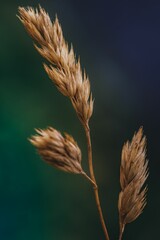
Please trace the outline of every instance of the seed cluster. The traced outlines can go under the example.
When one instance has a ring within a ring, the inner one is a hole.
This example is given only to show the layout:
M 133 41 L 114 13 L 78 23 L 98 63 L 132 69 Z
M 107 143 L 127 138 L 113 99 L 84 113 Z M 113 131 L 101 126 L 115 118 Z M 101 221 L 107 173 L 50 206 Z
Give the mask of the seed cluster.
M 121 191 L 119 197 L 119 209 L 120 225 L 122 229 L 126 224 L 131 222 L 135 220 L 142 212 L 146 204 L 146 194 L 147 188 L 142 189 L 145 182 L 148 176 L 148 162 L 146 159 L 146 138 L 143 134 L 143 130 L 141 127 L 138 132 L 134 135 L 131 142 L 125 143 L 122 150 L 122 154 L 120 170 L 120 177 Z
M 63 33 L 57 17 L 53 23 L 52 22 L 48 14 L 41 7 L 35 10 L 30 7 L 26 8 L 20 7 L 19 10 L 20 17 L 19 18 L 23 24 L 25 28 L 29 34 L 34 40 L 36 42 L 35 46 L 37 50 L 50 64 L 44 64 L 44 68 L 49 77 L 55 84 L 60 92 L 65 96 L 69 97 L 77 114 L 79 118 L 83 124 L 87 124 L 89 120 L 92 115 L 93 109 L 93 102 L 92 95 L 90 91 L 90 82 L 85 72 L 83 74 L 80 63 L 80 60 L 77 61 L 74 52 L 73 47 L 69 48 L 63 36 Z

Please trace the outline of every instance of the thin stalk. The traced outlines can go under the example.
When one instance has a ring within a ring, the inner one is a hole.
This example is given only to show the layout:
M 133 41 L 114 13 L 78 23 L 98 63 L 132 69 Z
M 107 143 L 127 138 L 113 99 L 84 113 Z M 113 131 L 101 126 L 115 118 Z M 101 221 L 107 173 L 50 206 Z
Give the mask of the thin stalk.
M 120 232 L 119 239 L 120 240 L 122 240 L 122 234 L 124 233 Z
M 123 223 L 123 226 L 120 222 L 120 229 L 119 240 L 122 240 L 122 236 L 124 231 L 125 225 Z
M 87 144 L 88 152 L 88 156 L 89 166 L 90 176 L 92 180 L 96 185 L 97 187 L 93 187 L 95 199 L 99 215 L 101 224 L 102 226 L 105 237 L 106 240 L 109 240 L 108 230 L 107 230 L 104 219 L 101 206 L 99 197 L 98 188 L 96 181 L 94 173 L 92 158 L 92 149 L 90 133 L 90 129 L 88 125 L 89 124 L 85 125 L 84 126 L 84 127 L 86 135 Z
M 90 182 L 93 186 L 93 188 L 97 188 L 97 186 L 95 182 L 83 171 L 81 173 L 89 182 L 90 180 Z

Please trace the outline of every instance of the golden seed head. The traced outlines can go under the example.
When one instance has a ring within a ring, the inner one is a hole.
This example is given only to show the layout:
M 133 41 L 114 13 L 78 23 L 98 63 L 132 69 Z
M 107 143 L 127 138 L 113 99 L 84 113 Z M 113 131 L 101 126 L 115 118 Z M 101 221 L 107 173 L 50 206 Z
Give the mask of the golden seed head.
M 79 118 L 84 124 L 88 123 L 93 111 L 93 103 L 92 96 L 90 90 L 90 84 L 89 80 L 83 72 L 82 73 L 80 62 L 76 60 L 75 54 L 72 45 L 70 49 L 63 36 L 63 33 L 57 17 L 56 17 L 54 22 L 52 22 L 48 14 L 40 7 L 34 10 L 33 8 L 29 7 L 27 8 L 19 7 L 19 18 L 21 22 L 22 22 L 28 33 L 34 40 L 36 43 L 35 47 L 40 54 L 51 64 L 44 64 L 44 68 L 49 77 L 55 84 L 60 92 L 64 95 L 70 98 L 73 105 Z
M 77 144 L 71 136 L 65 133 L 63 138 L 61 133 L 53 128 L 49 127 L 50 128 L 44 129 L 46 130 L 36 129 L 37 135 L 31 137 L 30 142 L 37 148 L 38 152 L 44 161 L 56 168 L 64 171 L 77 174 L 82 173 L 81 158 L 81 152 Z
M 122 154 L 120 172 L 120 177 L 121 191 L 119 197 L 119 209 L 120 225 L 122 226 L 135 220 L 142 212 L 146 204 L 146 194 L 147 188 L 142 188 L 148 176 L 148 162 L 146 159 L 146 138 L 143 134 L 143 130 L 141 127 L 138 132 L 134 135 L 131 142 L 125 143 L 122 150 Z

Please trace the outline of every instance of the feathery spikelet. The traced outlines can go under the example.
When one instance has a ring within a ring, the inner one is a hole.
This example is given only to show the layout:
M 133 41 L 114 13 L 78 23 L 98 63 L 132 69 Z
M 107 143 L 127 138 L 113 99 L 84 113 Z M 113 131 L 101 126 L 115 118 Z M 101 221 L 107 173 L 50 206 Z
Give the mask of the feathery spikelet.
M 135 220 L 142 212 L 146 204 L 146 194 L 147 188 L 142 189 L 145 182 L 148 176 L 148 162 L 146 159 L 146 138 L 143 134 L 143 130 L 141 127 L 138 132 L 134 135 L 131 142 L 125 143 L 122 150 L 122 154 L 120 172 L 120 177 L 121 191 L 119 197 L 119 201 L 118 205 L 119 209 L 120 231 L 122 236 L 125 225 Z
M 53 128 L 49 127 L 50 128 L 43 130 L 39 129 L 36 129 L 36 131 L 39 135 L 32 136 L 31 139 L 29 139 L 32 144 L 37 148 L 38 152 L 43 159 L 45 161 L 49 164 L 58 169 L 66 172 L 79 174 L 83 173 L 82 167 L 81 164 L 81 152 L 77 144 L 71 136 L 67 134 L 64 134 L 64 138 L 61 134 L 61 133 Z
M 34 9 L 30 7 L 27 8 L 19 7 L 19 18 L 23 24 L 26 29 L 28 33 L 34 40 L 39 46 L 35 45 L 37 50 L 51 65 L 44 64 L 44 68 L 47 73 L 49 77 L 55 84 L 60 92 L 65 96 L 69 97 L 75 109 L 78 116 L 82 123 L 87 124 L 92 114 L 93 110 L 93 104 L 92 95 L 90 91 L 90 83 L 85 73 L 83 75 L 81 68 L 79 59 L 77 62 L 74 52 L 73 47 L 69 49 L 68 45 L 65 41 L 62 30 L 57 17 L 52 24 L 50 17 L 39 5 L 39 9 Z

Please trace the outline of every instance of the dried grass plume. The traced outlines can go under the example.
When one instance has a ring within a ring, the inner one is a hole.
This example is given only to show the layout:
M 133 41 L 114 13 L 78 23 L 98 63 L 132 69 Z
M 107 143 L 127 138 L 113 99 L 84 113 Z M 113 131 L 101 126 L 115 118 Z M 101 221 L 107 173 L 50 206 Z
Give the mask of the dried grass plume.
M 78 145 L 70 135 L 66 134 L 62 135 L 59 131 L 51 127 L 44 130 L 40 129 L 36 129 L 37 135 L 33 136 L 28 140 L 35 146 L 39 154 L 45 162 L 60 170 L 71 173 L 77 174 L 81 174 L 92 183 L 93 187 L 96 204 L 104 234 L 106 240 L 109 240 L 108 230 L 106 226 L 100 202 L 98 188 L 94 172 L 92 157 L 92 147 L 89 124 L 89 121 L 92 115 L 94 102 L 92 98 L 92 94 L 90 88 L 90 82 L 88 77 L 81 67 L 80 60 L 76 58 L 73 47 L 69 47 L 64 38 L 61 26 L 57 17 L 52 22 L 47 12 L 40 6 L 38 8 L 26 7 L 28 8 L 19 7 L 19 18 L 28 33 L 34 41 L 34 45 L 36 49 L 46 62 L 44 64 L 44 68 L 48 76 L 53 82 L 61 93 L 65 96 L 69 98 L 84 128 L 86 136 L 88 156 L 89 176 L 84 172 L 81 163 L 81 151 Z M 130 223 L 136 219 L 142 212 L 146 204 L 146 193 L 147 189 L 144 184 L 148 176 L 148 162 L 146 159 L 146 138 L 143 134 L 143 129 L 141 128 L 134 135 L 131 142 L 127 141 L 124 145 L 122 151 L 120 171 L 120 179 L 121 191 L 119 195 L 118 205 L 119 215 L 120 231 L 119 240 L 122 239 L 123 232 L 126 224 Z
M 119 197 L 119 205 L 118 203 L 119 209 L 120 231 L 120 239 L 121 239 L 124 228 L 126 224 L 131 222 L 135 220 L 142 212 L 146 204 L 146 194 L 147 188 L 142 188 L 148 176 L 148 162 L 146 159 L 146 138 L 143 134 L 143 130 L 141 127 L 138 132 L 133 136 L 132 141 L 124 144 L 122 151 L 121 163 L 120 172 L 120 177 L 121 191 Z
M 77 62 L 73 48 L 74 47 L 69 48 L 63 36 L 63 33 L 57 17 L 56 17 L 54 22 L 52 22 L 48 14 L 39 5 L 39 9 L 34 9 L 30 7 L 27 8 L 19 7 L 19 19 L 23 24 L 28 33 L 33 39 L 36 43 L 35 47 L 42 56 L 46 60 L 51 64 L 44 64 L 44 68 L 47 73 L 49 77 L 55 84 L 60 92 L 65 96 L 69 97 L 78 116 L 82 123 L 86 125 L 91 117 L 93 110 L 93 104 L 92 95 L 90 91 L 90 82 L 86 74 L 82 72 L 82 71 L 79 59 Z
M 38 129 L 35 130 L 39 134 L 31 137 L 30 141 L 37 149 L 39 154 L 43 159 L 46 162 L 56 168 L 60 170 L 62 170 L 66 172 L 79 174 L 83 172 L 81 164 L 81 151 L 77 144 L 71 136 L 65 133 L 63 138 L 61 133 L 53 128 L 50 127 L 44 130 Z

